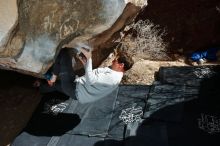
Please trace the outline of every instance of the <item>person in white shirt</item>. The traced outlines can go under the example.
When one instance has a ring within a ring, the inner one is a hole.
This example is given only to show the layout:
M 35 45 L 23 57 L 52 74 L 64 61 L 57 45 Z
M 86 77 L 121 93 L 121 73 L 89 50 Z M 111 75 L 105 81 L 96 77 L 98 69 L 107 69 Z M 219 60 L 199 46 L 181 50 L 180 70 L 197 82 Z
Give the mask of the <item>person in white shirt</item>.
M 104 97 L 112 92 L 117 88 L 120 83 L 123 76 L 124 72 L 130 69 L 134 63 L 132 59 L 128 54 L 124 53 L 119 53 L 113 61 L 111 66 L 102 68 L 92 69 L 92 58 L 91 51 L 86 50 L 82 48 L 81 51 L 83 55 L 77 56 L 83 64 L 85 71 L 85 75 L 75 79 L 75 75 L 72 66 L 72 59 L 68 53 L 67 49 L 62 49 L 57 58 L 52 69 L 52 77 L 46 81 L 48 84 L 40 84 L 40 90 L 42 93 L 49 92 L 56 90 L 60 91 L 74 99 L 79 101 L 81 103 L 86 103 L 95 101 Z M 61 79 L 57 81 L 57 77 Z

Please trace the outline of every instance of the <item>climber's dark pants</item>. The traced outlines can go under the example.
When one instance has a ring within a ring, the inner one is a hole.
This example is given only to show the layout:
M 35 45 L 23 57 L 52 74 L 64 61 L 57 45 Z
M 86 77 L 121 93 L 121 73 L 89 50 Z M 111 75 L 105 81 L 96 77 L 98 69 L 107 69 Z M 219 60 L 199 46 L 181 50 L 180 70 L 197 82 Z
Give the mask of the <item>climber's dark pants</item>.
M 62 49 L 59 54 L 55 61 L 54 65 L 50 69 L 53 74 L 57 75 L 59 79 L 57 80 L 53 86 L 50 86 L 46 83 L 42 83 L 40 87 L 40 91 L 41 93 L 45 93 L 49 92 L 58 91 L 63 93 L 72 98 L 76 100 L 75 91 L 76 85 L 74 81 L 75 79 L 75 74 L 73 70 L 72 61 L 72 59 L 70 55 L 69 54 L 67 49 Z

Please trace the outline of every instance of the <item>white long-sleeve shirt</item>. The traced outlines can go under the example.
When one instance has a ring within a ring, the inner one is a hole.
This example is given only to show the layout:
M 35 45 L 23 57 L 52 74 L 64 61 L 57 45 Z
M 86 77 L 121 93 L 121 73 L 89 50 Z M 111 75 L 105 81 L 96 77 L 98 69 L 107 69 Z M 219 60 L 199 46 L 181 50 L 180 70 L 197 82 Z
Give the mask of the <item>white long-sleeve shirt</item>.
M 75 81 L 76 83 L 76 97 L 79 101 L 81 103 L 85 103 L 94 101 L 99 99 L 109 94 L 115 90 L 119 84 L 123 76 L 123 72 L 121 72 L 115 71 L 107 67 L 103 68 L 99 68 L 92 70 L 92 60 L 90 57 L 87 62 L 85 66 L 85 75 L 76 79 Z

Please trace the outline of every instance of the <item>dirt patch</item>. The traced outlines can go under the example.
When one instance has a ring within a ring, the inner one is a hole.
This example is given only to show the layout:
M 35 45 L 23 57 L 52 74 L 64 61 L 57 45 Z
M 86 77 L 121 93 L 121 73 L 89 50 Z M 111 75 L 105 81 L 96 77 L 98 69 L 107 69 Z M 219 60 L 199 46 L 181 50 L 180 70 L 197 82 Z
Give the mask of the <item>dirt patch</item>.
M 150 85 L 154 82 L 155 78 L 155 73 L 159 71 L 159 68 L 163 66 L 163 67 L 174 66 L 188 66 L 188 64 L 184 63 L 184 61 L 183 60 L 175 61 L 157 61 L 143 60 L 139 60 L 141 61 L 137 61 L 132 68 L 132 69 L 127 72 L 126 73 L 123 79 L 122 83 L 127 84 L 141 84 Z

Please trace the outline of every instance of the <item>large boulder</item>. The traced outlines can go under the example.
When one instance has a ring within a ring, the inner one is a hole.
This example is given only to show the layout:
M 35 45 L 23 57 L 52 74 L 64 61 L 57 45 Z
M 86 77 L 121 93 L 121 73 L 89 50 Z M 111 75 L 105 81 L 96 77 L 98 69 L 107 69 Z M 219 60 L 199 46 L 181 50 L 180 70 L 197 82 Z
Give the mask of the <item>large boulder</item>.
M 0 1 L 0 27 L 0 52 L 3 52 L 4 50 L 4 45 L 6 45 L 9 38 L 10 34 L 16 25 L 17 25 L 18 13 L 17 5 L 15 0 L 9 0 L 7 1 Z
M 63 46 L 73 47 L 78 42 L 89 41 L 93 48 L 94 67 L 99 66 L 104 59 L 112 52 L 120 37 L 120 31 L 135 18 L 138 12 L 140 13 L 135 20 L 148 20 L 143 24 L 149 25 L 139 29 L 143 30 L 149 28 L 145 34 L 150 36 L 141 36 L 140 41 L 144 41 L 141 49 L 138 48 L 137 40 L 133 42 L 136 53 L 141 54 L 141 58 L 165 60 L 167 58 L 162 56 L 165 51 L 186 54 L 196 50 L 203 49 L 214 46 L 220 45 L 220 30 L 218 27 L 220 24 L 220 2 L 217 0 L 194 0 L 178 1 L 170 0 L 166 1 L 154 0 L 149 0 L 147 5 L 147 0 L 87 0 L 89 1 L 54 0 L 50 1 L 46 0 L 39 1 L 27 0 L 9 0 L 7 1 L 0 1 L 0 16 L 1 20 L 0 25 L 0 68 L 13 70 L 40 77 L 43 75 L 52 64 L 58 53 Z M 146 5 L 141 12 L 139 5 Z M 161 32 L 164 32 L 163 35 L 156 36 Z M 82 65 L 77 68 L 82 68 Z
M 113 35 L 123 28 L 125 24 L 131 21 L 136 15 L 141 8 L 125 0 L 78 0 L 74 1 L 70 0 L 43 0 L 39 1 L 29 0 L 6 0 L 4 1 L 0 1 L 0 16 L 1 20 L 0 25 L 0 68 L 4 69 L 13 70 L 34 76 L 41 77 L 52 64 L 58 53 L 63 46 L 71 44 L 72 48 L 76 42 L 83 42 L 89 40 L 94 49 L 93 53 L 95 57 L 94 62 L 95 66 L 98 66 L 107 55 L 113 45 L 103 45 L 111 40 Z M 135 3 L 137 1 L 131 0 Z
M 205 49 L 209 47 L 216 46 L 220 46 L 220 28 L 219 30 L 220 22 L 220 0 L 182 0 L 184 1 L 176 0 L 149 0 L 147 5 L 139 15 L 137 18 L 137 20 L 141 19 L 146 20 L 146 19 L 150 21 L 155 25 L 160 26 L 160 30 L 165 30 L 167 35 L 165 36 L 163 41 L 168 44 L 167 48 L 170 52 L 187 54 L 197 50 Z

